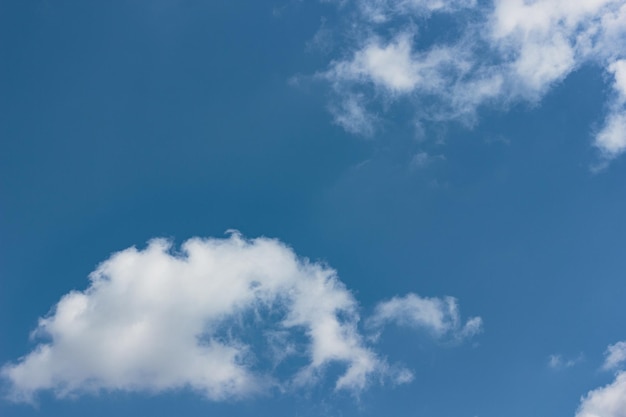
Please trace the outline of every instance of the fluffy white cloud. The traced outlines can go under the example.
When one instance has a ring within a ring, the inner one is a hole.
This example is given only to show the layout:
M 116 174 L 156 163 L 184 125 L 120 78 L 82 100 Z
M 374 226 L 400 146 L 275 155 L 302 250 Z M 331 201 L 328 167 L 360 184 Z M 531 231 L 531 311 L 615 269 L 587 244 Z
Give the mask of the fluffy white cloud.
M 356 53 L 354 59 L 350 62 L 339 63 L 335 66 L 333 75 L 338 78 L 354 79 L 367 78 L 377 84 L 384 86 L 393 91 L 403 92 L 412 90 L 420 78 L 416 67 L 411 55 L 411 46 L 408 40 L 400 37 L 396 42 L 383 46 L 374 40 L 362 50 Z
M 618 371 L 613 382 L 605 386 L 589 391 L 585 396 L 581 398 L 581 403 L 575 417 L 626 417 L 626 372 Z M 602 368 L 605 370 L 611 370 L 619 368 L 626 360 L 626 341 L 621 341 L 607 347 L 605 354 L 605 360 Z
M 457 340 L 473 336 L 482 330 L 482 319 L 478 317 L 469 318 L 464 325 L 461 321 L 457 300 L 453 297 L 435 298 L 421 297 L 415 294 L 411 293 L 403 297 L 396 297 L 378 304 L 372 317 L 368 320 L 368 324 L 374 328 L 380 328 L 390 323 L 403 326 L 426 330 L 430 332 L 437 338 L 450 337 Z
M 215 400 L 249 395 L 279 382 L 255 366 L 254 340 L 245 341 L 246 327 L 269 326 L 268 331 L 282 331 L 292 345 L 301 347 L 291 352 L 308 358 L 308 363 L 293 376 L 291 383 L 310 383 L 331 362 L 345 364 L 345 371 L 336 382 L 337 389 L 363 389 L 372 375 L 383 372 L 386 366 L 377 355 L 364 345 L 357 329 L 358 315 L 354 298 L 329 267 L 297 258 L 291 249 L 275 240 L 261 238 L 248 241 L 234 233 L 229 239 L 192 239 L 184 243 L 180 253 L 174 252 L 166 240 L 152 240 L 144 251 L 131 248 L 113 255 L 90 275 L 91 284 L 84 292 L 73 291 L 63 297 L 49 316 L 40 320 L 35 334 L 49 339 L 17 362 L 4 367 L 1 374 L 11 382 L 15 399 L 29 401 L 37 390 L 52 389 L 60 396 L 86 391 L 111 390 L 135 390 L 160 391 L 173 388 L 190 387 Z M 276 339 L 257 334 L 271 344 Z M 299 338 L 307 341 L 299 346 Z
M 621 341 L 611 345 L 609 345 L 605 354 L 605 361 L 603 365 L 603 369 L 608 370 L 615 369 L 622 365 L 622 363 L 626 362 L 626 341 Z
M 12 398 L 17 401 L 32 401 L 39 390 L 51 390 L 59 397 L 90 392 L 117 390 L 159 392 L 171 389 L 190 388 L 213 400 L 242 397 L 273 389 L 287 390 L 319 381 L 329 364 L 336 364 L 343 369 L 334 384 L 336 390 L 361 391 L 374 379 L 390 379 L 397 384 L 411 381 L 413 373 L 401 367 L 390 366 L 368 346 L 359 329 L 358 305 L 350 291 L 339 281 L 334 270 L 325 265 L 300 258 L 287 246 L 276 240 L 264 238 L 248 239 L 234 233 L 226 239 L 189 239 L 177 252 L 167 240 L 154 239 L 142 251 L 133 247 L 114 254 L 93 272 L 87 290 L 67 293 L 46 318 L 41 318 L 32 336 L 45 339 L 29 353 L 14 363 L 5 364 L 1 371 L 2 377 L 10 383 Z M 451 302 L 443 316 L 426 323 L 441 332 L 455 317 L 456 304 Z
M 478 107 L 486 105 L 506 106 L 519 101 L 537 102 L 550 88 L 567 77 L 574 70 L 587 63 L 600 65 L 615 76 L 616 104 L 612 105 L 604 126 L 595 138 L 595 144 L 607 161 L 622 153 L 626 147 L 624 98 L 626 94 L 626 68 L 623 45 L 626 40 L 626 0 L 495 0 L 488 4 L 471 1 L 403 0 L 358 0 L 356 18 L 351 20 L 351 26 L 359 29 L 351 32 L 347 54 L 332 61 L 322 77 L 332 83 L 339 102 L 356 93 L 366 94 L 385 103 L 403 98 L 413 101 L 418 119 L 435 121 L 456 120 L 473 124 Z M 443 41 L 422 45 L 415 21 L 427 20 L 434 12 L 455 16 L 452 36 Z M 345 126 L 351 115 L 339 105 L 332 108 L 335 118 L 341 117 Z M 368 113 L 363 108 L 356 116 L 361 124 Z M 395 23 L 396 30 L 390 32 L 388 22 Z
M 434 48 L 425 53 L 417 54 L 412 52 L 411 33 L 403 32 L 386 44 L 380 38 L 370 38 L 362 49 L 358 50 L 350 61 L 339 61 L 332 64 L 330 70 L 326 73 L 326 77 L 335 82 L 369 82 L 392 93 L 407 93 L 418 89 L 427 92 L 436 91 L 445 86 L 444 74 L 447 69 L 454 70 L 469 65 L 461 59 L 460 51 L 448 47 Z
M 623 113 L 617 112 L 613 112 L 609 114 L 602 128 L 595 137 L 594 145 L 601 151 L 604 158 L 608 160 L 612 159 L 623 153 L 626 149 L 626 111 Z M 605 165 L 601 164 L 601 168 Z
M 576 414 L 576 417 L 626 417 L 626 372 L 620 372 L 612 383 L 600 388 L 591 391 L 581 399 L 581 404 Z

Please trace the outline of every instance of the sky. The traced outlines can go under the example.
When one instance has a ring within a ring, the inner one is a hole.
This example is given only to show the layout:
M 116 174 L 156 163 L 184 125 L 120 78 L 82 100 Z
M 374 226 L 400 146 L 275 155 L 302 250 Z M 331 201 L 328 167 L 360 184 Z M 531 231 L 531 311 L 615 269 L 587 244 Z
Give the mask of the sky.
M 175 413 L 191 416 L 392 417 L 626 417 L 626 0 L 212 0 L 115 0 L 104 2 L 65 0 L 0 0 L 0 416 L 170 416 Z

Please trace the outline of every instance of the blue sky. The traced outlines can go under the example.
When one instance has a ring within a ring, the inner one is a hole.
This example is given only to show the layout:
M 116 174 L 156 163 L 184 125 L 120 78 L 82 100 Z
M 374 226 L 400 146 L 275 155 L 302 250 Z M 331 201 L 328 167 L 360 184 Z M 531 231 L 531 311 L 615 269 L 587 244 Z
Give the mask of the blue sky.
M 625 417 L 626 413 L 626 330 L 623 319 L 626 294 L 626 163 L 626 2 L 619 0 L 498 0 L 490 1 L 380 0 L 241 2 L 182 0 L 88 2 L 0 1 L 0 360 L 1 416 L 155 415 L 312 416 Z

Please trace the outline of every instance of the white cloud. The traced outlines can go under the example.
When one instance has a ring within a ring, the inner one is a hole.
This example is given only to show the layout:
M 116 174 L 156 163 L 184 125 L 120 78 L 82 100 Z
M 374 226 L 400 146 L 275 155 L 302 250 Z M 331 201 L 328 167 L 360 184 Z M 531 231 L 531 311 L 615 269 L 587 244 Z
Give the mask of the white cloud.
M 550 355 L 548 364 L 552 369 L 560 368 L 562 364 L 562 359 L 561 355 Z
M 618 371 L 613 382 L 605 386 L 589 391 L 586 395 L 581 398 L 581 402 L 575 417 L 626 417 L 626 372 Z M 621 341 L 607 347 L 605 354 L 605 360 L 602 368 L 605 370 L 613 370 L 619 368 L 626 360 L 626 341 Z
M 616 7 L 607 8 L 600 21 L 597 25 L 598 29 L 596 30 L 598 47 L 595 52 L 600 57 L 608 62 L 613 62 L 623 56 L 623 49 L 621 47 L 626 39 L 626 3 L 618 1 L 613 3 Z
M 438 122 L 452 120 L 473 124 L 478 108 L 487 105 L 503 108 L 514 102 L 537 102 L 555 85 L 581 66 L 590 63 L 604 67 L 615 76 L 615 88 L 621 104 L 613 106 L 604 126 L 598 134 L 594 143 L 608 160 L 626 150 L 626 137 L 623 133 L 626 112 L 622 107 L 626 93 L 626 67 L 622 45 L 626 42 L 626 0 L 496 0 L 490 5 L 473 1 L 361 0 L 356 2 L 359 18 L 349 18 L 353 30 L 343 50 L 349 52 L 331 62 L 322 76 L 333 85 L 339 102 L 357 93 L 384 102 L 406 99 L 413 103 L 418 119 Z M 420 44 L 419 24 L 413 23 L 427 20 L 435 12 L 456 16 L 451 38 L 424 45 Z M 395 23 L 396 31 L 389 31 L 389 22 Z
M 621 341 L 611 345 L 609 345 L 605 354 L 605 361 L 603 365 L 603 369 L 608 370 L 615 369 L 622 365 L 626 360 L 626 341 Z
M 133 247 L 114 254 L 90 274 L 90 284 L 85 291 L 73 291 L 63 296 L 49 315 L 40 320 L 33 336 L 44 340 L 18 361 L 3 365 L 1 375 L 11 386 L 11 398 L 16 401 L 33 401 L 40 390 L 51 390 L 59 397 L 104 391 L 137 391 L 160 392 L 173 389 L 189 388 L 213 400 L 239 398 L 277 389 L 283 391 L 320 382 L 329 364 L 338 364 L 342 370 L 334 382 L 335 389 L 360 392 L 374 380 L 389 379 L 395 384 L 410 382 L 414 374 L 398 365 L 391 366 L 369 347 L 359 330 L 358 305 L 352 294 L 339 280 L 334 270 L 324 264 L 297 257 L 293 250 L 277 240 L 264 238 L 248 240 L 234 232 L 228 239 L 189 239 L 177 252 L 167 240 L 154 239 L 142 251 Z M 430 324 L 439 332 L 456 325 L 456 303 L 449 299 L 440 307 L 446 309 L 441 317 L 432 316 Z
M 614 84 L 614 88 L 618 95 L 618 102 L 623 104 L 626 100 L 626 60 L 618 60 L 609 65 L 608 69 L 614 76 L 615 80 Z
M 324 74 L 325 78 L 336 84 L 347 83 L 369 83 L 391 94 L 405 94 L 417 90 L 428 92 L 437 91 L 445 86 L 445 71 L 461 70 L 470 63 L 463 61 L 462 50 L 450 47 L 433 48 L 424 53 L 414 53 L 412 40 L 413 34 L 409 30 L 398 34 L 392 39 L 387 42 L 378 37 L 371 37 L 366 40 L 365 45 L 354 53 L 351 59 L 335 61 L 331 64 L 330 69 Z
M 575 417 L 626 417 L 626 372 L 619 372 L 612 383 L 600 388 L 591 391 L 581 399 L 581 403 Z
M 448 12 L 460 9 L 475 7 L 477 0 L 359 0 L 358 3 L 361 12 L 366 19 L 373 22 L 382 23 L 387 21 L 396 15 L 410 13 L 421 15 L 428 15 L 435 12 Z
M 308 340 L 297 353 L 308 358 L 308 362 L 289 383 L 307 384 L 319 377 L 325 366 L 332 362 L 344 364 L 345 371 L 336 382 L 336 389 L 360 390 L 366 386 L 371 376 L 383 372 L 386 366 L 377 355 L 365 346 L 357 329 L 358 317 L 356 301 L 329 267 L 297 258 L 291 249 L 277 241 L 263 238 L 246 240 L 234 233 L 229 239 L 191 239 L 182 245 L 181 253 L 173 252 L 170 243 L 164 240 L 152 240 L 144 251 L 131 248 L 113 255 L 90 275 L 90 285 L 84 292 L 73 291 L 63 297 L 49 316 L 40 320 L 35 334 L 49 339 L 16 363 L 5 365 L 1 374 L 12 383 L 13 399 L 29 401 L 38 390 L 52 389 L 60 397 L 86 391 L 111 390 L 143 390 L 157 392 L 173 388 L 190 387 L 215 400 L 249 395 L 281 382 L 253 366 L 259 359 L 255 354 L 252 341 L 246 341 L 246 319 L 281 332 L 296 347 L 299 333 Z M 264 316 L 276 315 L 276 322 L 261 322 Z
M 613 159 L 623 153 L 626 149 L 626 111 L 622 113 L 618 112 L 613 112 L 609 114 L 602 128 L 595 137 L 594 145 L 601 151 L 603 158 L 608 160 Z
M 403 92 L 412 90 L 420 78 L 411 56 L 411 46 L 407 38 L 401 38 L 392 43 L 382 46 L 374 40 L 362 50 L 357 52 L 352 62 L 346 63 L 339 63 L 335 69 L 337 76 L 357 79 L 361 77 L 369 78 L 372 82 L 386 87 L 393 91 Z
M 411 293 L 403 297 L 396 297 L 378 304 L 373 315 L 368 320 L 368 324 L 373 328 L 378 329 L 390 323 L 402 326 L 423 329 L 430 332 L 437 338 L 450 337 L 458 340 L 471 337 L 482 331 L 482 319 L 478 317 L 470 318 L 462 325 L 457 301 L 454 297 L 435 298 L 421 297 L 415 294 Z
M 350 133 L 361 135 L 367 137 L 373 135 L 377 121 L 377 117 L 369 112 L 366 108 L 364 102 L 363 95 L 359 94 L 345 95 L 343 99 L 338 105 L 334 105 L 329 108 L 334 117 L 334 122 Z
M 614 62 L 608 66 L 608 70 L 614 77 L 614 81 L 613 85 L 614 95 L 612 102 L 610 104 L 610 109 L 602 127 L 595 136 L 594 146 L 599 149 L 604 160 L 608 161 L 622 154 L 626 149 L 626 60 L 622 59 Z M 601 164 L 600 169 L 605 165 Z
M 562 355 L 558 354 L 554 354 L 549 356 L 548 365 L 551 368 L 556 370 L 568 368 L 575 366 L 583 360 L 583 355 L 581 354 L 576 357 L 572 359 L 565 359 Z

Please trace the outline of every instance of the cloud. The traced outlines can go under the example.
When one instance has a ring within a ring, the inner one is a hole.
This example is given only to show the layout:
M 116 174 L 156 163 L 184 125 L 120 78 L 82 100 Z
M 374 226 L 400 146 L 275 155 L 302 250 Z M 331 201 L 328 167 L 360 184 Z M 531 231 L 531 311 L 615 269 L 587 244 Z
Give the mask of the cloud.
M 446 159 L 444 155 L 431 155 L 424 151 L 420 151 L 414 155 L 411 159 L 410 166 L 413 169 L 422 169 L 426 168 L 431 165 L 434 161 L 440 160 L 438 161 L 443 161 Z
M 412 56 L 410 39 L 406 35 L 399 37 L 387 45 L 382 45 L 378 39 L 370 39 L 364 48 L 356 52 L 354 58 L 348 62 L 337 62 L 327 75 L 331 78 L 338 80 L 357 81 L 365 82 L 369 81 L 379 86 L 386 88 L 391 92 L 401 93 L 413 90 L 423 77 L 420 73 L 422 67 Z M 437 64 L 432 62 L 431 66 Z
M 605 353 L 605 361 L 603 365 L 603 369 L 608 370 L 616 369 L 622 365 L 626 360 L 626 341 L 621 341 L 611 345 L 609 345 Z
M 173 252 L 170 242 L 158 239 L 151 241 L 145 250 L 131 248 L 113 255 L 90 275 L 90 286 L 83 292 L 73 291 L 63 297 L 49 316 L 40 320 L 35 334 L 49 339 L 16 363 L 5 366 L 1 374 L 12 383 L 14 398 L 29 400 L 37 390 L 53 389 L 60 397 L 84 391 L 113 390 L 137 390 L 158 391 L 189 386 L 215 400 L 252 394 L 273 383 L 272 378 L 252 370 L 255 358 L 251 345 L 244 340 L 247 316 L 257 326 L 258 317 L 278 315 L 277 321 L 269 329 L 287 332 L 293 343 L 297 345 L 299 331 L 307 340 L 299 354 L 308 356 L 308 362 L 292 380 L 301 383 L 309 383 L 330 363 L 336 362 L 344 365 L 345 371 L 336 382 L 337 389 L 363 389 L 372 375 L 381 372 L 385 365 L 375 353 L 365 347 L 357 330 L 358 317 L 356 301 L 336 276 L 335 271 L 323 265 L 297 258 L 291 249 L 275 240 L 261 238 L 248 241 L 234 233 L 229 239 L 191 239 L 183 244 L 180 253 Z
M 329 266 L 298 257 L 292 249 L 277 240 L 265 238 L 246 239 L 234 231 L 229 238 L 189 239 L 177 251 L 168 240 L 154 239 L 142 250 L 133 247 L 114 254 L 89 275 L 90 283 L 85 291 L 73 291 L 63 296 L 47 317 L 40 319 L 32 337 L 44 339 L 32 351 L 15 362 L 3 365 L 1 376 L 10 384 L 10 398 L 17 401 L 33 402 L 38 391 L 52 390 L 58 398 L 102 391 L 144 391 L 156 393 L 174 389 L 191 389 L 212 400 L 234 399 L 276 390 L 283 391 L 318 383 L 330 365 L 338 366 L 339 373 L 334 383 L 335 389 L 356 393 L 366 388 L 375 380 L 390 380 L 394 384 L 410 382 L 412 372 L 397 365 L 390 365 L 368 346 L 359 329 L 359 314 L 357 301 Z M 439 331 L 454 325 L 456 304 L 450 300 L 443 315 L 428 322 Z
M 581 403 L 575 417 L 626 417 L 626 372 L 619 372 L 612 383 L 600 388 L 591 391 L 581 399 Z
M 575 417 L 626 417 L 626 372 L 620 371 L 616 375 L 614 381 L 605 386 L 589 391 L 586 395 L 581 398 L 581 402 Z M 626 360 L 626 341 L 621 341 L 607 347 L 605 354 L 605 360 L 602 368 L 605 370 L 613 370 L 619 368 Z
M 558 354 L 553 354 L 549 356 L 548 365 L 550 368 L 556 370 L 568 368 L 575 366 L 583 360 L 583 355 L 579 354 L 576 358 L 572 359 L 565 359 L 562 355 Z
M 414 155 L 411 161 L 411 167 L 416 168 L 414 169 L 419 169 L 427 167 L 430 163 L 431 161 L 431 157 L 427 152 L 421 151 Z
M 476 6 L 476 0 L 359 0 L 357 3 L 364 18 L 373 22 L 382 23 L 386 22 L 399 14 L 404 14 L 429 15 L 435 12 L 449 12 Z
M 341 102 L 330 107 L 330 111 L 334 116 L 335 123 L 350 133 L 360 135 L 367 137 L 372 136 L 374 133 L 378 118 L 366 109 L 364 101 L 364 96 L 361 94 L 354 94 L 352 95 L 346 95 Z
M 456 120 L 469 125 L 475 123 L 478 109 L 484 106 L 503 108 L 518 102 L 536 103 L 553 87 L 578 68 L 589 63 L 602 67 L 615 76 L 616 98 L 603 127 L 596 136 L 594 143 L 608 161 L 626 150 L 624 95 L 626 86 L 625 52 L 621 47 L 626 39 L 626 2 L 622 0 L 495 0 L 489 3 L 470 1 L 403 0 L 355 0 L 355 13 L 346 13 L 349 30 L 344 42 L 343 55 L 335 58 L 318 76 L 332 84 L 336 101 L 350 100 L 355 93 L 368 97 L 362 103 L 381 101 L 389 109 L 388 102 L 406 100 L 412 103 L 418 120 L 437 122 Z M 421 42 L 420 22 L 426 22 L 434 14 L 450 17 L 447 36 Z M 366 107 L 355 115 L 360 120 L 368 114 Z M 330 110 L 342 110 L 340 104 Z M 343 112 L 344 118 L 349 118 L 349 112 Z
M 400 326 L 426 330 L 438 338 L 448 337 L 453 339 L 460 340 L 471 337 L 482 331 L 482 319 L 478 317 L 469 318 L 463 325 L 460 317 L 458 304 L 456 299 L 452 297 L 436 298 L 421 297 L 415 294 L 411 293 L 401 297 L 395 297 L 389 300 L 381 302 L 377 305 L 374 314 L 368 319 L 368 325 L 375 329 L 380 329 L 390 323 Z
M 608 67 L 608 72 L 612 74 L 614 78 L 613 88 L 614 92 L 614 96 L 609 106 L 609 112 L 602 127 L 595 137 L 594 146 L 599 149 L 605 162 L 613 159 L 623 153 L 626 149 L 626 60 L 622 59 L 614 62 Z M 601 163 L 599 167 L 601 168 L 607 165 Z

